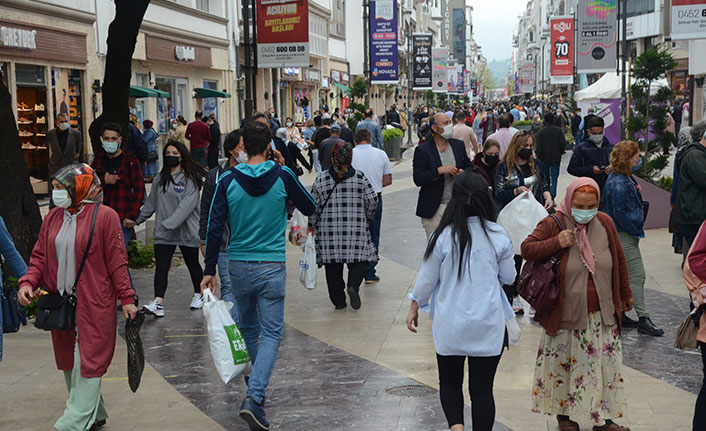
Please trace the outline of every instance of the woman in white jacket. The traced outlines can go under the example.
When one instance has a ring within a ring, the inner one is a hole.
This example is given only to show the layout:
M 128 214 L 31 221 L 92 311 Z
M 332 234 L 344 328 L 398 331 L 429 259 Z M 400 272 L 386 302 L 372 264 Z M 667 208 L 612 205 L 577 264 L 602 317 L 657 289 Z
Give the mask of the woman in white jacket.
M 430 237 L 416 284 L 410 296 L 412 300 L 406 322 L 410 331 L 416 332 L 419 309 L 428 312 L 433 320 L 432 329 L 439 371 L 441 403 L 451 431 L 464 430 L 464 402 L 462 388 L 466 356 L 469 363 L 469 387 L 472 404 L 472 423 L 474 431 L 491 431 L 494 422 L 495 410 L 492 386 L 503 347 L 507 345 L 506 320 L 515 317 L 512 309 L 501 288 L 502 284 L 511 284 L 516 276 L 511 242 L 503 228 L 496 224 L 496 210 L 486 182 L 480 175 L 467 171 L 456 178 L 453 186 L 452 197 L 439 226 Z

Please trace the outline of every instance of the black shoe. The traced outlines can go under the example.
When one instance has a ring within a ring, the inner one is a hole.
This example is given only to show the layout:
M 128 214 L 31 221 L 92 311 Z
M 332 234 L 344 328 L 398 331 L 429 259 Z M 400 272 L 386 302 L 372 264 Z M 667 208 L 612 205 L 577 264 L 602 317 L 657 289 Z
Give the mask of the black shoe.
M 347 306 L 347 304 L 345 303 L 341 305 L 336 305 L 335 308 L 337 310 L 342 310 L 346 308 Z
M 361 301 L 358 292 L 354 289 L 349 287 L 347 290 L 348 292 L 352 308 L 356 310 L 360 309 L 361 305 Z
M 244 377 L 244 381 L 247 387 L 248 386 L 249 388 L 249 382 L 250 376 L 246 375 L 242 376 Z
M 624 311 L 622 314 L 622 327 L 627 328 L 636 328 L 639 326 L 639 322 L 635 320 L 630 318 Z
M 98 430 L 98 428 L 102 427 L 106 424 L 106 420 L 104 418 L 103 420 L 95 421 L 93 425 L 89 428 L 89 431 L 94 431 Z
M 659 337 L 664 335 L 664 330 L 660 329 L 661 328 L 656 327 L 649 317 L 640 317 L 639 322 L 638 331 L 641 333 L 652 336 L 657 336 Z
M 252 431 L 269 431 L 269 424 L 265 417 L 264 409 L 261 404 L 256 403 L 252 398 L 246 397 L 241 405 L 240 416 L 249 426 Z
M 380 281 L 380 279 L 376 274 L 375 276 L 367 278 L 365 278 L 365 283 L 368 284 L 376 283 Z

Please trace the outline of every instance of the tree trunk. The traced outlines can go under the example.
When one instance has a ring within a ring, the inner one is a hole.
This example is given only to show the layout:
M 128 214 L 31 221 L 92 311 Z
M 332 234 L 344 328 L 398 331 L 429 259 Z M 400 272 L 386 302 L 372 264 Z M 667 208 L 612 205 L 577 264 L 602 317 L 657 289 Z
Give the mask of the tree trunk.
M 16 247 L 27 263 L 38 236 L 42 221 L 38 205 L 29 178 L 29 173 L 25 163 L 23 152 L 21 148 L 16 121 L 9 91 L 0 79 L 0 155 L 0 183 L 3 189 L 0 195 L 0 213 L 14 241 Z
M 127 143 L 129 112 L 128 104 L 131 75 L 131 63 L 140 27 L 150 0 L 115 0 L 116 10 L 115 17 L 109 27 L 107 42 L 107 52 L 104 77 L 102 88 L 102 113 L 90 124 L 89 131 L 94 156 L 102 151 L 99 137 L 102 125 L 106 122 L 114 122 L 120 124 L 123 132 L 123 148 Z

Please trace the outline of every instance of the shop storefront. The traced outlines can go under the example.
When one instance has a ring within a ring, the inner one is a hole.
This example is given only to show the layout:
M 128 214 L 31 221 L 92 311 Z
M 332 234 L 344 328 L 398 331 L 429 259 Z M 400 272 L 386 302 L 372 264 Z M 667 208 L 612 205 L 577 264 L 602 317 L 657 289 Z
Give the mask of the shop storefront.
M 295 86 L 302 81 L 302 68 L 298 67 L 279 68 L 279 99 L 281 102 L 281 114 L 282 118 L 288 117 L 292 117 L 298 122 L 302 120 L 296 116 L 297 112 L 295 100 L 295 96 L 293 92 Z
M 35 27 L 19 22 L 0 20 L 0 61 L 3 79 L 9 90 L 16 110 L 18 132 L 30 178 L 36 194 L 47 194 L 49 177 L 47 133 L 54 125 L 54 118 L 60 113 L 69 117 L 71 127 L 79 131 L 83 136 L 85 153 L 87 137 L 84 115 L 85 103 L 83 92 L 87 59 L 86 34 L 44 27 Z

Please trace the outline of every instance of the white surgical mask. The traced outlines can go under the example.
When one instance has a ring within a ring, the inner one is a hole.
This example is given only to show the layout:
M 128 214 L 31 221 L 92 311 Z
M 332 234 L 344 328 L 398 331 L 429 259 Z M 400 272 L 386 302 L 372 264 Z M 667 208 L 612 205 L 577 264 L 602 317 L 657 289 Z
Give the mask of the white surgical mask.
M 589 223 L 597 214 L 598 210 L 597 208 L 593 209 L 580 209 L 572 208 L 571 213 L 572 211 L 572 216 L 577 223 L 584 225 Z
M 288 121 L 287 123 L 286 121 L 286 126 L 289 127 L 290 127 L 294 124 L 290 121 Z
M 113 154 L 117 152 L 121 142 L 117 141 L 111 142 L 113 141 L 106 142 L 101 139 L 101 143 L 103 148 L 107 154 Z
M 58 124 L 58 128 L 62 131 L 66 131 L 69 127 L 69 126 L 68 122 L 63 122 Z
M 235 158 L 236 160 L 239 164 L 243 164 L 247 163 L 249 159 L 247 153 L 245 152 L 237 152 L 237 157 Z
M 449 124 L 445 126 L 442 133 L 441 134 L 442 137 L 446 139 L 450 139 L 453 135 L 453 124 Z
M 67 209 L 71 206 L 72 200 L 69 195 L 67 190 L 63 189 L 53 189 L 52 192 L 52 200 L 55 206 Z
M 172 126 L 173 129 L 175 129 L 179 126 L 178 125 L 177 123 L 173 123 Z
M 589 138 L 592 142 L 598 146 L 602 145 L 604 134 L 593 134 L 589 136 Z

